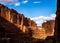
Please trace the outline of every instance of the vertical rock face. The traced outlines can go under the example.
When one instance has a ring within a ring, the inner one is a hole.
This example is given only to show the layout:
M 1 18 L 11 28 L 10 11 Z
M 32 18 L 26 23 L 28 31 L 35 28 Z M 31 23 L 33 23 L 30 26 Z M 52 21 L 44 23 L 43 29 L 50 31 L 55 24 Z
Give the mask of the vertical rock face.
M 55 20 L 51 20 L 49 21 L 48 21 L 42 24 L 42 28 L 44 28 L 45 29 L 45 33 L 49 36 L 53 35 L 54 30 Z
M 31 19 L 26 17 L 22 14 L 19 14 L 18 12 L 13 9 L 9 9 L 9 8 L 1 4 L 0 5 L 0 30 L 3 30 L 1 31 L 0 32 L 0 33 L 5 34 L 2 36 L 7 37 L 9 37 L 13 39 L 18 41 L 20 39 L 23 39 L 25 35 L 25 37 L 26 37 L 30 36 L 31 38 L 32 34 L 32 30 L 33 31 L 37 29 L 37 25 L 33 20 L 29 20 Z M 3 33 L 3 31 L 4 31 L 4 32 Z M 27 36 L 27 34 L 28 34 L 28 35 Z M 22 38 L 22 37 L 23 37 L 23 38 Z
M 54 36 L 54 32 L 55 20 L 50 20 L 48 21 L 43 23 L 41 28 L 40 26 L 35 32 L 33 36 L 34 38 L 41 39 L 46 39 L 48 35 L 49 36 Z
M 4 18 L 15 25 L 19 28 L 20 28 L 20 30 L 24 31 L 25 29 L 23 28 L 28 28 L 26 29 L 31 28 L 32 30 L 35 29 L 35 26 L 37 30 L 37 24 L 33 21 L 26 17 L 22 14 L 20 14 L 16 11 L 14 9 L 10 9 L 7 7 L 1 4 L 0 5 L 0 12 L 1 12 L 0 16 Z
M 55 35 L 56 43 L 60 43 L 60 0 L 57 0 L 57 10 L 56 15 L 55 26 Z

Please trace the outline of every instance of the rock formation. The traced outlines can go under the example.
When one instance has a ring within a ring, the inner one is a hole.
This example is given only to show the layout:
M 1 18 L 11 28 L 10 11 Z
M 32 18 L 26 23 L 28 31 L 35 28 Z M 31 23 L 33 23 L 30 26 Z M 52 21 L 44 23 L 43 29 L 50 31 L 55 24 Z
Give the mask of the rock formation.
M 44 28 L 42 28 L 37 30 L 36 30 L 33 36 L 35 38 L 40 39 L 44 39 L 48 36 L 46 36 Z
M 1 41 L 7 40 L 7 43 L 9 43 L 8 41 L 11 41 L 11 40 L 14 41 L 15 43 L 28 43 L 28 42 L 24 42 L 26 40 L 28 41 L 29 40 L 29 41 L 32 40 L 31 38 L 33 37 L 36 38 L 35 41 L 36 39 L 42 39 L 42 38 L 45 38 L 47 34 L 47 36 L 51 36 L 51 35 L 54 29 L 54 24 L 55 24 L 55 29 L 56 31 L 55 31 L 56 40 L 58 40 L 59 39 L 60 40 L 59 38 L 60 38 L 59 36 L 60 36 L 59 34 L 59 10 L 60 8 L 59 8 L 59 4 L 58 4 L 57 17 L 56 17 L 56 21 L 53 20 L 48 21 L 42 24 L 42 29 L 38 29 L 37 24 L 32 20 L 30 18 L 25 17 L 24 15 L 17 12 L 16 10 L 13 9 L 10 9 L 7 7 L 1 4 L 0 4 L 0 43 L 2 43 Z M 55 22 L 57 23 L 55 24 Z M 60 2 L 60 1 L 59 1 Z M 34 41 L 34 40 L 33 41 Z
M 19 14 L 16 10 L 12 9 L 10 9 L 7 7 L 1 4 L 0 5 L 0 32 L 2 36 L 0 38 L 2 37 L 2 39 L 6 39 L 7 36 L 7 40 L 8 39 L 12 38 L 15 42 L 15 40 L 19 41 L 15 43 L 17 43 L 21 40 L 19 39 L 23 40 L 21 39 L 25 40 L 23 38 L 27 37 L 31 37 L 32 36 L 32 32 L 35 32 L 33 31 L 37 29 L 37 25 L 33 20 L 29 20 L 31 19 L 26 17 L 22 14 Z M 22 41 L 22 43 L 23 43 L 23 42 Z
M 46 22 L 45 21 L 42 25 L 42 29 L 43 27 L 45 31 L 45 34 L 47 34 L 47 36 L 50 36 L 54 34 L 54 32 L 53 34 L 54 30 L 55 20 L 50 20 Z
M 33 37 L 39 39 L 44 39 L 48 37 L 46 36 L 54 36 L 54 30 L 55 20 L 50 20 L 48 21 L 43 23 L 41 28 L 40 25 L 37 30 L 33 30 L 35 31 L 33 35 Z
M 60 0 L 57 0 L 57 10 L 56 15 L 55 26 L 55 35 L 56 43 L 60 43 Z
M 1 12 L 0 16 L 4 18 L 15 25 L 19 28 L 20 28 L 20 30 L 24 31 L 25 33 L 24 28 L 28 28 L 27 27 L 32 29 L 33 30 L 37 28 L 37 24 L 32 20 L 29 20 L 31 19 L 26 17 L 22 14 L 19 14 L 18 12 L 13 9 L 9 9 L 9 8 L 1 4 L 0 5 L 0 12 Z

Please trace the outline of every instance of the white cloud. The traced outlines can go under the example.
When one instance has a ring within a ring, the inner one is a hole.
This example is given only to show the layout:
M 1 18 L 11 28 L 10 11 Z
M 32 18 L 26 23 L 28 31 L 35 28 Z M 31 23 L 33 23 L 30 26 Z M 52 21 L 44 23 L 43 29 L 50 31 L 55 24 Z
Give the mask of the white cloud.
M 12 5 L 19 6 L 20 4 L 21 3 L 17 0 L 0 0 L 0 3 L 11 5 L 14 4 Z
M 28 3 L 28 0 L 24 0 L 25 1 L 21 2 L 25 4 Z
M 36 1 L 32 3 L 38 4 L 42 2 Z
M 14 0 L 6 0 L 4 1 L 10 2 L 14 2 Z
M 0 2 L 7 3 L 12 3 L 16 1 L 17 0 L 0 0 Z
M 20 6 L 20 2 L 13 3 L 16 5 L 14 6 Z
M 52 14 L 49 16 L 42 16 L 31 18 L 31 20 L 33 20 L 38 24 L 36 25 L 41 26 L 43 22 L 45 22 L 49 20 L 55 20 L 56 14 Z

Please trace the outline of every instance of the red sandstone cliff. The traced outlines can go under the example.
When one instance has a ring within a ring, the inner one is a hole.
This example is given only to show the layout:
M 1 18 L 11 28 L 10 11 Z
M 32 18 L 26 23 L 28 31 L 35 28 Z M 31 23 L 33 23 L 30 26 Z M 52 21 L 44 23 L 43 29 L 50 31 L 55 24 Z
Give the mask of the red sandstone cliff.
M 0 34 L 4 37 L 8 37 L 18 41 L 19 40 L 21 39 L 22 41 L 22 39 L 25 40 L 26 40 L 27 37 L 32 36 L 35 38 L 40 39 L 42 39 L 46 37 L 46 33 L 48 36 L 51 35 L 54 28 L 54 20 L 47 21 L 47 22 L 42 24 L 42 29 L 38 29 L 37 25 L 34 21 L 29 18 L 25 17 L 23 14 L 19 14 L 16 10 L 12 9 L 10 9 L 7 7 L 1 4 L 0 5 L 0 33 L 3 33 L 5 35 Z M 24 38 L 25 38 L 26 39 L 24 39 Z
M 55 20 L 50 20 L 48 21 L 43 23 L 41 28 L 40 26 L 37 30 L 33 30 L 35 31 L 33 37 L 39 39 L 44 39 L 48 37 L 46 36 L 53 36 L 54 34 L 54 30 Z
M 30 20 L 31 19 L 26 17 L 22 14 L 19 14 L 18 12 L 13 9 L 9 9 L 9 8 L 5 6 L 0 4 L 0 13 L 1 11 L 0 16 L 4 18 L 15 25 L 19 28 L 20 28 L 20 31 L 21 29 L 24 33 L 27 29 L 28 31 L 28 28 L 31 28 L 32 30 L 37 29 L 37 25 L 34 21 Z
M 31 37 L 33 33 L 31 32 L 35 32 L 33 31 L 37 29 L 37 25 L 34 21 L 29 18 L 25 17 L 23 14 L 19 14 L 16 10 L 12 9 L 10 9 L 7 7 L 1 4 L 0 5 L 0 28 L 1 32 L 0 30 L 1 35 L 0 36 L 3 37 L 3 36 L 9 38 L 13 39 L 15 41 L 16 39 L 17 42 L 15 43 L 20 43 L 20 39 L 21 39 L 23 43 L 24 38 L 26 41 L 26 38 Z M 4 31 L 3 32 L 3 30 L 4 30 Z
M 41 29 L 35 30 L 35 32 L 33 36 L 35 38 L 40 39 L 44 39 L 48 36 L 46 36 L 44 28 L 39 28 Z
M 53 35 L 54 30 L 55 20 L 51 20 L 46 22 L 45 21 L 42 25 L 42 29 L 43 27 L 45 31 L 45 35 L 46 33 L 48 37 L 49 36 Z

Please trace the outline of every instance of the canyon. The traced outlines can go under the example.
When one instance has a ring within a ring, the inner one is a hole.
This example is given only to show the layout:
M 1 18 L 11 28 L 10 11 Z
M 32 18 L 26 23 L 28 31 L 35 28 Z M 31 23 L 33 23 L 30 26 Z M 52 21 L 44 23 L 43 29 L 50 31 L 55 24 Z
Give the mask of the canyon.
M 38 28 L 37 23 L 36 25 L 35 21 L 31 20 L 31 19 L 24 16 L 24 14 L 21 14 L 16 11 L 17 10 L 11 9 L 1 4 L 0 5 L 0 40 L 6 40 L 4 39 L 10 40 L 10 39 L 14 41 L 16 42 L 14 43 L 23 43 L 23 41 L 25 41 L 29 40 L 29 41 L 33 39 L 31 38 L 40 39 L 46 39 L 47 36 L 54 36 L 54 32 L 55 20 L 51 20 L 43 23 L 42 25 L 43 26 Z M 42 29 L 39 29 L 40 28 Z
M 54 36 L 54 32 L 55 20 L 50 20 L 48 21 L 43 23 L 42 25 L 43 26 L 38 28 L 33 36 L 35 38 L 42 39 L 46 39 L 47 36 Z M 39 28 L 40 28 L 40 29 L 39 30 Z

